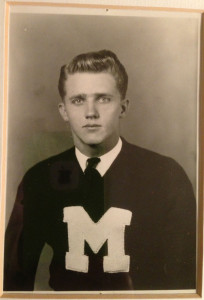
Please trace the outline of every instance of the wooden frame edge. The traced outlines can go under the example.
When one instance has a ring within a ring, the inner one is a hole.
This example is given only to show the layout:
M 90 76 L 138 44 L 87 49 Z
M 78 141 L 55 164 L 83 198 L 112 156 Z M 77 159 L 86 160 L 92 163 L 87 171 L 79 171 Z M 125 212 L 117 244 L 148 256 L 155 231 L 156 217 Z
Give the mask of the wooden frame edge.
M 63 294 L 52 294 L 32 293 L 34 294 L 28 293 L 3 293 L 3 297 L 6 299 L 9 298 L 18 298 L 19 300 L 19 297 L 23 299 L 77 299 L 110 299 L 161 299 L 173 299 L 177 298 L 184 299 L 191 299 L 200 298 L 200 295 L 199 295 L 195 293 L 179 293 L 171 294 L 167 293 L 161 294 L 156 293 L 154 294 L 122 294 L 106 294 L 108 293 L 102 294 L 103 293 L 95 294 Z
M 203 12 L 201 19 L 201 34 L 200 55 L 201 59 L 200 64 L 200 100 L 199 123 L 199 175 L 199 179 L 198 212 L 198 247 L 197 268 L 197 291 L 200 296 L 202 296 L 202 281 L 203 277 L 202 273 L 203 267 L 203 212 L 204 206 L 203 208 L 204 186 L 204 160 L 203 156 L 204 150 L 204 117 L 203 119 L 204 113 L 204 58 L 204 14 Z
M 7 146 L 7 119 L 8 97 L 8 67 L 7 69 L 8 63 L 8 51 L 9 33 L 8 35 L 9 27 L 9 5 L 6 1 L 4 10 L 5 8 L 4 37 L 4 44 L 3 42 L 4 47 L 3 58 L 4 58 L 3 65 L 4 70 L 3 71 L 4 76 L 3 81 L 3 100 L 2 98 L 3 103 L 2 108 L 3 106 L 3 110 L 2 117 L 3 115 L 2 126 L 2 141 L 1 151 L 2 149 L 1 158 L 2 165 L 1 168 L 1 189 L 0 200 L 1 198 L 0 205 L 0 245 L 4 246 L 4 234 L 5 224 L 4 219 L 5 209 L 5 205 L 6 183 L 5 185 L 6 179 L 6 168 Z M 3 294 L 3 266 L 4 251 L 0 251 L 0 269 L 2 272 L 0 272 L 0 298 Z
M 200 13 L 204 12 L 204 9 L 188 9 L 180 8 L 160 7 L 154 7 L 138 6 L 114 5 L 94 4 L 87 4 L 79 3 L 81 4 L 75 3 L 60 3 L 54 2 L 56 3 L 50 2 L 36 2 L 20 1 L 16 1 L 8 0 L 7 3 L 14 6 L 20 5 L 37 6 L 50 6 L 55 7 L 59 6 L 62 7 L 66 7 L 93 8 L 112 9 L 117 9 L 130 10 L 128 9 L 141 10 L 165 11 L 184 12 L 195 12 Z
M 199 266 L 197 262 L 197 280 L 196 293 L 160 293 L 148 294 L 144 292 L 143 294 L 111 294 L 105 293 L 91 294 L 85 293 L 81 294 L 77 293 L 73 294 L 63 293 L 64 294 L 48 293 L 42 293 L 36 292 L 30 293 L 22 292 L 8 293 L 3 292 L 3 275 L 0 271 L 0 298 L 43 299 L 75 299 L 79 297 L 81 299 L 149 299 L 162 299 L 171 298 L 169 299 L 179 298 L 184 299 L 201 298 L 203 289 L 202 285 L 203 259 L 203 232 L 204 186 L 204 116 L 204 94 L 204 9 L 189 9 L 179 8 L 157 7 L 133 6 L 111 5 L 89 4 L 65 3 L 14 1 L 10 0 L 5 0 L 5 9 L 4 34 L 4 60 L 3 65 L 4 69 L 3 88 L 3 122 L 2 139 L 4 141 L 2 148 L 2 152 L 1 181 L 2 187 L 0 196 L 3 201 L 0 201 L 0 244 L 4 245 L 4 229 L 5 195 L 6 193 L 5 184 L 7 148 L 7 128 L 8 92 L 8 59 L 9 37 L 9 18 L 10 6 L 37 6 L 60 7 L 85 8 L 92 8 L 132 10 L 175 12 L 201 13 L 201 15 L 200 66 L 200 92 L 199 131 L 199 184 L 198 219 L 198 259 L 196 259 L 202 263 Z M 0 254 L 0 270 L 3 270 L 3 250 Z

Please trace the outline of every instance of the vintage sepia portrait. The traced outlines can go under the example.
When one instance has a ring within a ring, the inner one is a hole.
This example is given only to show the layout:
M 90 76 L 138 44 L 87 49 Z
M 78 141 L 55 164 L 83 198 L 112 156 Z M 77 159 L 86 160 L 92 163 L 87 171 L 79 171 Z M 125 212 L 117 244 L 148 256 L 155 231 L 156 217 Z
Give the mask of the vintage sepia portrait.
M 5 181 L 3 246 L 4 258 L 2 263 L 4 295 L 20 295 L 24 293 L 50 293 L 55 295 L 77 293 L 81 295 L 105 293 L 123 294 L 152 293 L 198 294 L 201 279 L 199 273 L 201 242 L 199 236 L 201 197 L 201 122 L 200 113 L 202 98 L 200 79 L 202 74 L 201 63 L 201 33 L 202 13 L 194 12 L 125 9 L 101 6 L 91 7 L 68 5 L 59 6 L 13 5 L 9 7 L 7 27 L 9 36 L 6 61 L 8 92 L 5 101 L 5 148 L 6 166 L 3 174 Z

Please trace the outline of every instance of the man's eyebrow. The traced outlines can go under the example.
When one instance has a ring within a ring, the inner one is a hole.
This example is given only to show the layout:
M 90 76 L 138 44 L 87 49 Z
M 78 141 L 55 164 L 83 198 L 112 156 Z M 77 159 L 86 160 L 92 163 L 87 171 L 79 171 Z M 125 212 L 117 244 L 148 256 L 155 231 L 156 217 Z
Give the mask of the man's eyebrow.
M 71 95 L 73 96 L 69 97 L 70 100 L 77 99 L 75 98 L 80 99 L 85 99 L 87 95 L 85 94 L 75 94 L 77 95 Z
M 108 97 L 106 96 L 110 97 L 113 97 L 113 95 L 108 93 L 96 93 L 94 94 L 97 98 L 101 97 L 105 97 L 103 96 Z
M 111 97 L 113 97 L 113 95 L 108 93 L 94 93 L 90 95 L 93 96 L 97 98 L 102 97 L 108 97 L 106 96 Z M 83 99 L 87 98 L 87 94 L 75 94 L 77 95 L 71 95 L 73 96 L 69 97 L 70 100 L 77 99 L 75 98 L 79 99 Z

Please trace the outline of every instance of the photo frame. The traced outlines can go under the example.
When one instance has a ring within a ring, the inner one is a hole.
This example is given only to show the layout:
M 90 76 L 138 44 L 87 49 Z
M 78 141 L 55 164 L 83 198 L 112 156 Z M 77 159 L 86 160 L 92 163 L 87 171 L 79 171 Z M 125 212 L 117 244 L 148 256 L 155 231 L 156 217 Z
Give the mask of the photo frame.
M 71 133 L 64 125 L 57 113 L 57 102 L 60 101 L 57 92 L 57 84 L 60 66 L 79 53 L 108 48 L 117 53 L 127 68 L 129 76 L 128 98 L 137 98 L 137 102 L 132 104 L 129 118 L 122 128 L 122 134 L 132 143 L 173 158 L 183 167 L 193 185 L 197 203 L 197 246 L 196 289 L 176 290 L 149 290 L 78 292 L 55 292 L 48 289 L 48 285 L 42 286 L 49 265 L 50 249 L 45 249 L 40 258 L 42 269 L 37 271 L 38 281 L 33 292 L 13 292 L 3 291 L 3 275 L 0 276 L 0 289 L 3 298 L 71 298 L 102 298 L 196 298 L 202 296 L 203 234 L 203 95 L 203 12 L 196 10 L 170 10 L 147 8 L 76 4 L 45 3 L 5 1 L 5 13 L 4 24 L 5 28 L 4 43 L 3 83 L 2 116 L 1 191 L 1 225 L 0 246 L 2 250 L 0 256 L 1 274 L 3 274 L 4 248 L 4 234 L 13 205 L 18 185 L 25 172 L 35 164 L 72 146 Z

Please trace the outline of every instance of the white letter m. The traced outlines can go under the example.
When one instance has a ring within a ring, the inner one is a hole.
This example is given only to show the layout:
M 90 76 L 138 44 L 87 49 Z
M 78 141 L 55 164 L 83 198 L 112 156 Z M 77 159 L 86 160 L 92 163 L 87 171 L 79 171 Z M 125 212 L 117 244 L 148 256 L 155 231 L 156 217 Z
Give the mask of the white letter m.
M 87 273 L 89 261 L 88 256 L 84 255 L 84 245 L 86 240 L 94 253 L 97 253 L 105 242 L 107 239 L 108 249 L 108 255 L 103 257 L 103 266 L 104 272 L 116 273 L 117 272 L 129 272 L 130 257 L 125 254 L 124 238 L 126 225 L 130 225 L 132 214 L 129 210 L 122 209 L 113 207 L 108 210 L 97 223 L 93 222 L 83 207 L 80 206 L 64 207 L 64 222 L 67 223 L 68 229 L 69 252 L 66 252 L 66 256 L 65 260 L 66 264 L 66 269 L 81 272 Z

